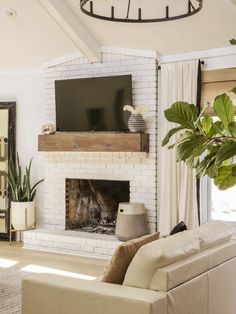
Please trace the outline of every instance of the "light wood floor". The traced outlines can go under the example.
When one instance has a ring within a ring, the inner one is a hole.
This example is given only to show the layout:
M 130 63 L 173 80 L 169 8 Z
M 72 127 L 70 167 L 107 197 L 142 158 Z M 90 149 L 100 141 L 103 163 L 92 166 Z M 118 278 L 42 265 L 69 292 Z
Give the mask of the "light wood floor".
M 62 254 L 42 252 L 30 250 L 22 249 L 20 243 L 14 243 L 11 247 L 8 242 L 0 242 L 0 259 L 4 259 L 13 260 L 21 263 L 21 262 L 34 265 L 55 268 L 61 270 L 68 271 L 91 276 L 97 277 L 101 275 L 105 266 L 108 261 L 92 258 L 82 257 Z

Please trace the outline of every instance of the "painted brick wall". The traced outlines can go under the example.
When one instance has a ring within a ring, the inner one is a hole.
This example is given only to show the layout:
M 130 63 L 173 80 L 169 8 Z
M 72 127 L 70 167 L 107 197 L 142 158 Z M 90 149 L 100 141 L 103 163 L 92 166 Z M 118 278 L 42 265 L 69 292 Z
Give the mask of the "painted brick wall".
M 130 180 L 130 202 L 143 202 L 146 206 L 149 226 L 151 232 L 156 231 L 157 215 L 157 188 L 156 184 L 157 160 L 157 148 L 156 144 L 157 130 L 157 63 L 155 59 L 106 53 L 103 53 L 103 62 L 98 64 L 90 64 L 83 58 L 78 59 L 52 67 L 45 69 L 45 90 L 46 112 L 45 122 L 55 123 L 55 105 L 54 84 L 55 80 L 103 76 L 122 75 L 131 74 L 133 87 L 133 105 L 146 105 L 149 110 L 147 116 L 147 131 L 150 135 L 150 150 L 149 154 L 143 153 L 70 153 L 63 152 L 57 153 L 45 153 L 45 177 L 44 209 L 41 213 L 41 226 L 46 228 L 65 229 L 65 178 L 75 178 L 117 180 Z

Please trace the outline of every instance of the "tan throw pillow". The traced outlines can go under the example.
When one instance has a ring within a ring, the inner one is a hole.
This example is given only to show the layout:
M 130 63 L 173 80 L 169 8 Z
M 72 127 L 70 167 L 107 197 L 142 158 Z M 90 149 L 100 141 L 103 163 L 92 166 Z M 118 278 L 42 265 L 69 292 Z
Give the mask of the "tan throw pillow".
M 160 232 L 152 234 L 128 241 L 122 244 L 117 248 L 112 257 L 105 270 L 101 281 L 116 284 L 122 284 L 128 267 L 139 248 L 146 244 L 159 239 Z

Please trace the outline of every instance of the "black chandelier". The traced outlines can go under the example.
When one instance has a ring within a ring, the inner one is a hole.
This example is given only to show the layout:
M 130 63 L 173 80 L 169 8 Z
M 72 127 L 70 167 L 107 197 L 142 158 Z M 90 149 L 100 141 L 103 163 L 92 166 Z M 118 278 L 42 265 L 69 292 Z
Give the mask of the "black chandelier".
M 138 23 L 161 22 L 175 20 L 185 18 L 193 15 L 197 13 L 202 9 L 203 5 L 203 0 L 182 0 L 186 3 L 185 9 L 182 13 L 174 14 L 171 12 L 171 8 L 168 0 L 165 1 L 164 10 L 165 14 L 161 17 L 143 17 L 143 12 L 141 6 L 140 0 L 127 0 L 127 8 L 125 13 L 123 17 L 117 16 L 116 13 L 116 7 L 113 0 L 107 0 L 107 4 L 109 1 L 109 8 L 110 14 L 104 15 L 100 13 L 96 10 L 96 5 L 101 0 L 80 0 L 80 5 L 81 11 L 85 14 L 90 16 L 94 18 L 115 22 Z M 137 6 L 137 11 L 136 16 L 130 15 L 131 8 L 131 4 L 138 1 L 140 2 Z M 118 0 L 116 0 L 117 6 L 120 5 Z

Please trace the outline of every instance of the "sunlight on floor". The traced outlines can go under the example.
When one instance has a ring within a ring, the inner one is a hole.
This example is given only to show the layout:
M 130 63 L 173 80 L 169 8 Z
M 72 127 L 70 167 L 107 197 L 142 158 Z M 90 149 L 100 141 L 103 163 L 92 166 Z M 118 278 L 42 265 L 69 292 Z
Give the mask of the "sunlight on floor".
M 4 259 L 0 258 L 0 268 L 9 268 L 17 264 L 19 262 L 12 260 Z
M 30 272 L 35 273 L 43 273 L 54 274 L 69 277 L 81 279 L 86 280 L 94 280 L 97 278 L 95 277 L 94 277 L 77 273 L 70 272 L 57 269 L 51 268 L 46 267 L 37 265 L 27 265 L 26 267 L 22 268 L 22 271 Z

